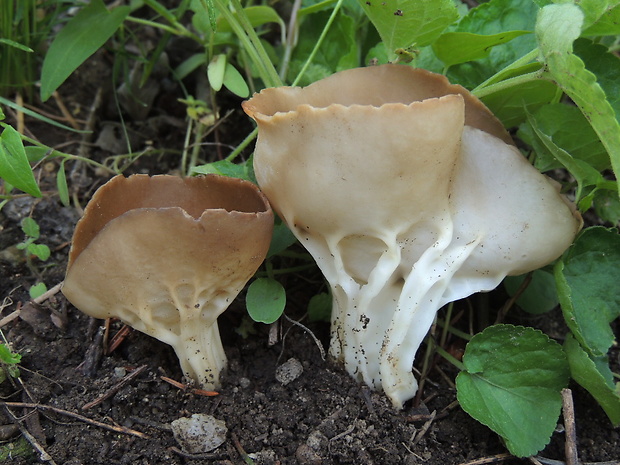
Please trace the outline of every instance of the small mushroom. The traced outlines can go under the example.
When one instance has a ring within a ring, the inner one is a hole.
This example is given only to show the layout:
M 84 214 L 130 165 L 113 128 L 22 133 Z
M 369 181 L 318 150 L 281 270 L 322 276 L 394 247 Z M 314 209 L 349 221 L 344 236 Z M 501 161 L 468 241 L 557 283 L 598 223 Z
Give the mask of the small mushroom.
M 263 261 L 269 247 L 273 223 L 273 214 L 267 200 L 254 185 L 243 180 L 212 175 L 190 178 L 163 175 L 157 176 L 135 175 L 129 177 L 117 176 L 99 189 L 93 196 L 75 230 L 62 292 L 72 304 L 85 313 L 97 318 L 116 317 L 136 329 L 171 345 L 179 358 L 184 374 L 206 390 L 218 387 L 220 373 L 227 363 L 218 329 L 217 318 L 230 304 Z
M 415 395 L 418 386 L 412 372 L 414 356 L 441 306 L 476 292 L 494 289 L 506 275 L 520 274 L 552 262 L 569 246 L 581 226 L 581 218 L 549 179 L 534 169 L 520 153 L 501 124 L 485 106 L 462 87 L 449 84 L 446 77 L 404 65 L 387 65 L 343 71 L 303 88 L 269 88 L 243 103 L 244 110 L 259 124 L 254 163 L 258 183 L 276 211 L 315 258 L 334 294 L 330 351 L 357 380 L 384 390 L 396 408 Z

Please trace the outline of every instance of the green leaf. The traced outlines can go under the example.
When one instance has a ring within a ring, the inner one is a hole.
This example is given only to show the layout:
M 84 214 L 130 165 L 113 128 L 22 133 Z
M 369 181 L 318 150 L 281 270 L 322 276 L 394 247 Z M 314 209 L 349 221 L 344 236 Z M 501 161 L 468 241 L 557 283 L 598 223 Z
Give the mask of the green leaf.
M 223 84 L 224 78 L 225 73 L 227 65 L 227 58 L 225 54 L 219 54 L 214 56 L 208 66 L 207 71 L 208 78 L 211 88 L 217 92 L 220 90 Z
M 104 44 L 117 30 L 130 12 L 130 6 L 120 6 L 110 12 L 106 8 L 102 0 L 93 0 L 80 10 L 76 16 L 72 18 L 58 34 L 50 46 L 44 60 L 41 77 L 41 97 L 43 101 L 47 100 L 58 87 L 68 78 L 71 73 Z
M 579 342 L 588 353 L 596 357 L 604 356 L 614 341 L 614 335 L 609 324 L 620 315 L 620 242 L 620 237 L 616 230 L 599 227 L 591 227 L 582 232 L 573 245 L 556 264 L 554 272 L 560 302 L 566 323 Z
M 11 351 L 7 345 L 3 343 L 0 343 L 0 361 L 5 364 L 12 365 L 20 363 L 21 359 L 21 355 L 16 353 L 11 352 Z
M 248 169 L 249 169 L 248 162 L 241 164 L 236 164 L 227 160 L 221 160 L 219 161 L 197 166 L 192 169 L 192 175 L 205 174 L 214 174 L 243 179 L 252 182 L 254 182 Z
M 274 228 L 269 250 L 266 257 L 270 257 L 279 253 L 285 250 L 297 241 L 297 239 L 290 230 L 286 224 L 281 221 L 274 223 Z
M 535 454 L 547 444 L 556 426 L 561 407 L 561 391 L 568 383 L 569 371 L 567 361 L 561 346 L 536 329 L 506 325 L 495 325 L 474 336 L 467 346 L 462 360 L 466 369 L 457 376 L 456 383 L 458 400 L 463 409 L 474 418 L 487 426 L 504 438 L 509 451 L 516 456 L 523 457 Z
M 555 287 L 555 280 L 552 273 L 544 269 L 534 270 L 531 276 L 531 280 L 526 288 L 517 299 L 516 303 L 525 311 L 532 314 L 541 314 L 549 311 L 556 307 L 559 303 Z M 517 291 L 526 278 L 526 274 L 519 276 L 508 276 L 504 281 L 504 285 L 509 295 L 513 296 Z
M 587 69 L 595 75 L 597 82 L 603 90 L 607 99 L 614 110 L 617 119 L 620 119 L 620 84 L 618 77 L 620 74 L 620 58 L 608 50 L 605 46 L 598 44 L 586 39 L 577 39 L 573 45 L 574 53 L 582 59 Z
M 29 243 L 26 248 L 29 253 L 35 256 L 42 261 L 46 261 L 50 256 L 51 252 L 48 246 L 43 244 Z
M 597 81 L 596 75 L 586 69 L 584 63 L 572 50 L 572 44 L 579 37 L 584 20 L 584 16 L 581 9 L 573 4 L 566 3 L 558 5 L 546 5 L 539 13 L 536 26 L 536 33 L 542 57 L 546 64 L 546 73 L 577 105 L 591 124 L 609 154 L 613 168 L 616 173 L 620 172 L 620 125 L 617 120 L 615 113 L 603 89 Z
M 483 102 L 506 127 L 514 127 L 524 122 L 526 118 L 526 110 L 533 112 L 544 105 L 557 102 L 562 94 L 554 83 L 543 80 L 534 80 L 518 85 L 505 88 L 497 92 L 492 93 L 482 98 Z M 607 158 L 606 151 L 604 156 Z
M 358 0 L 367 15 L 377 30 L 388 51 L 388 55 L 394 55 L 395 51 L 400 48 L 406 49 L 414 45 L 418 47 L 432 44 L 446 28 L 460 17 L 453 0 Z
M 331 318 L 331 314 L 333 305 L 333 299 L 330 293 L 320 293 L 313 296 L 308 303 L 308 317 L 310 322 L 315 322 L 319 321 L 324 322 L 329 322 Z
M 57 173 L 56 181 L 59 198 L 62 204 L 66 207 L 70 206 L 70 202 L 65 170 L 65 161 L 63 161 L 60 166 Z
M 538 9 L 530 0 L 491 0 L 472 9 L 461 20 L 456 27 L 455 32 L 465 32 L 486 35 L 502 34 L 506 31 L 533 31 L 535 26 L 535 20 Z M 492 48 L 487 58 L 483 58 L 476 61 L 455 65 L 450 68 L 447 75 L 452 82 L 461 84 L 470 89 L 475 87 L 518 59 L 524 56 L 536 47 L 536 41 L 534 35 L 525 35 L 515 38 L 509 42 Z
M 28 237 L 35 240 L 39 238 L 40 234 L 40 228 L 36 221 L 30 217 L 26 217 L 22 219 L 20 226 L 21 225 L 22 230 L 26 235 Z
M 35 299 L 40 296 L 47 292 L 47 288 L 45 284 L 41 282 L 34 285 L 30 287 L 29 292 L 31 299 Z
M 616 6 L 610 8 L 594 23 L 583 31 L 582 35 L 588 36 L 616 35 L 620 34 L 620 5 L 616 4 Z
M 33 173 L 27 158 L 20 134 L 10 126 L 7 125 L 0 136 L 0 177 L 15 187 L 35 197 L 41 197 L 42 195 L 34 177 Z
M 433 43 L 432 47 L 436 55 L 447 66 L 485 58 L 489 55 L 493 47 L 506 43 L 519 36 L 530 33 L 530 31 L 506 31 L 506 32 L 490 35 L 484 35 L 465 32 L 447 32 L 443 34 Z
M 285 25 L 283 20 L 274 9 L 268 6 L 261 5 L 244 8 L 243 11 L 247 17 L 251 25 L 255 28 L 264 24 L 274 22 L 280 25 L 281 30 L 285 30 Z M 218 17 L 217 30 L 219 32 L 234 32 L 228 21 L 222 16 Z M 238 14 L 236 12 L 232 14 L 236 18 Z
M 255 321 L 270 324 L 276 321 L 282 315 L 286 302 L 286 294 L 282 285 L 276 280 L 269 278 L 257 278 L 249 287 L 246 296 L 246 307 L 251 318 Z
M 531 115 L 536 128 L 551 139 L 553 143 L 567 152 L 574 158 L 583 161 L 597 171 L 602 171 L 610 167 L 608 155 L 598 136 L 591 127 L 583 114 L 574 105 L 560 104 L 550 104 L 542 107 Z M 542 172 L 566 166 L 543 145 L 545 144 L 539 143 L 535 139 L 527 141 L 536 147 L 537 157 L 534 165 Z
M 603 409 L 612 423 L 616 427 L 620 425 L 620 397 L 613 382 L 613 377 L 611 380 L 597 368 L 597 364 L 593 361 L 583 349 L 570 332 L 565 339 L 564 347 L 569 363 L 572 378 L 592 395 Z M 606 357 L 603 358 L 607 361 Z
M 595 193 L 593 202 L 596 213 L 602 220 L 617 226 L 620 222 L 620 200 L 618 196 L 618 192 L 615 190 L 599 189 Z
M 174 73 L 175 77 L 180 80 L 184 79 L 184 78 L 207 62 L 207 57 L 205 53 L 196 53 L 188 58 L 180 64 L 175 68 Z
M 249 95 L 249 88 L 245 81 L 244 77 L 238 71 L 229 61 L 226 65 L 224 74 L 223 79 L 223 83 L 226 88 L 238 96 L 242 98 L 247 98 Z
M 29 53 L 33 53 L 34 51 L 29 47 L 9 39 L 4 38 L 0 38 L 0 44 L 4 44 L 12 47 Z
M 536 121 L 528 114 L 528 122 L 538 140 L 547 151 L 572 174 L 578 184 L 576 194 L 577 201 L 580 202 L 583 198 L 584 187 L 595 186 L 605 181 L 600 172 L 584 161 L 576 159 L 570 154 L 556 145 L 549 135 L 543 133 L 538 127 Z

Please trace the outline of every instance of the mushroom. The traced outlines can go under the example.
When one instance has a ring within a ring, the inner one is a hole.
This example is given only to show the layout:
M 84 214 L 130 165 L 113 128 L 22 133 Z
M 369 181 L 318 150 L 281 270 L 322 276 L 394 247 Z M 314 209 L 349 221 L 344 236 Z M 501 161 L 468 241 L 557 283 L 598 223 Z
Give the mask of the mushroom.
M 129 177 L 117 176 L 99 189 L 93 196 L 75 230 L 62 292 L 72 304 L 85 313 L 97 318 L 117 317 L 125 323 L 172 346 L 178 356 L 184 374 L 204 389 L 218 388 L 220 373 L 227 363 L 218 329 L 217 318 L 229 305 L 263 261 L 269 247 L 273 223 L 273 214 L 268 202 L 255 185 L 242 180 L 213 175 L 191 178 L 163 175 L 157 176 L 135 175 Z
M 383 389 L 397 409 L 416 394 L 417 384 L 412 372 L 414 356 L 442 305 L 497 286 L 506 275 L 522 274 L 553 261 L 569 246 L 581 226 L 581 217 L 560 193 L 556 185 L 530 165 L 513 144 L 507 132 L 487 108 L 464 88 L 451 84 L 442 76 L 400 64 L 345 70 L 304 88 L 269 88 L 243 103 L 243 109 L 259 124 L 254 163 L 257 181 L 272 205 L 317 262 L 332 290 L 333 302 L 330 354 L 342 362 L 352 376 L 374 388 Z

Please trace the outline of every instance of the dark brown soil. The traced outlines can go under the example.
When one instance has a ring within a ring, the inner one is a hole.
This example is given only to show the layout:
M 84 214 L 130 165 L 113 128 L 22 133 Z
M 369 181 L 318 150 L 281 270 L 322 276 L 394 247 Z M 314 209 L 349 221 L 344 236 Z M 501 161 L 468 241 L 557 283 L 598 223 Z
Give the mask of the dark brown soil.
M 0 426 L 19 422 L 56 464 L 244 464 L 461 464 L 498 455 L 496 463 L 531 463 L 526 459 L 509 458 L 499 437 L 469 417 L 455 404 L 454 369 L 437 359 L 417 404 L 409 401 L 403 411 L 395 411 L 384 396 L 357 384 L 338 366 L 323 360 L 316 342 L 304 329 L 285 320 L 280 324 L 284 338 L 269 346 L 269 326 L 253 324 L 254 333 L 244 337 L 235 330 L 244 323 L 243 294 L 219 321 L 230 366 L 217 397 L 207 397 L 176 388 L 161 378 L 183 379 L 174 353 L 168 346 L 137 332 L 131 333 L 111 355 L 103 355 L 100 334 L 101 321 L 95 321 L 77 311 L 58 292 L 40 305 L 30 304 L 27 289 L 39 280 L 50 288 L 62 282 L 72 231 L 80 213 L 74 208 L 62 207 L 55 192 L 55 175 L 59 163 L 51 161 L 37 169 L 45 195 L 40 201 L 26 196 L 12 200 L 0 211 L 0 299 L 4 299 L 0 319 L 20 309 L 20 315 L 1 329 L 14 350 L 22 354 L 20 380 L 6 381 L 0 386 L 3 401 L 43 405 L 41 410 L 16 405 L 0 409 Z M 572 386 L 575 398 L 578 451 L 583 462 L 619 461 L 620 438 L 596 403 L 577 386 Z M 180 452 L 169 427 L 172 420 L 196 413 L 208 413 L 227 423 L 227 442 L 211 453 L 195 459 Z M 72 112 L 89 107 L 109 65 L 101 56 L 60 90 Z M 24 239 L 18 222 L 30 214 L 41 225 L 41 240 L 53 250 L 52 256 L 45 264 L 34 260 L 31 267 L 13 246 Z M 157 148 L 180 149 L 185 131 L 169 122 L 147 132 L 143 123 L 130 122 L 138 146 L 148 143 Z M 70 186 L 83 206 L 94 190 L 108 178 L 100 173 L 68 165 Z M 238 108 L 239 100 L 227 96 L 225 104 L 236 111 L 218 133 L 219 140 L 235 146 L 251 126 Z M 26 127 L 46 144 L 54 145 L 73 140 L 77 142 L 62 149 L 73 154 L 79 147 L 79 135 L 58 132 L 29 119 Z M 286 287 L 296 290 L 285 311 L 292 319 L 302 319 L 307 301 L 316 288 L 291 278 Z M 144 157 L 132 165 L 129 171 L 159 174 L 178 168 L 178 155 Z M 178 89 L 168 88 L 160 91 L 149 116 L 170 114 L 183 123 L 183 116 L 175 106 Z M 275 378 L 276 367 L 294 357 L 303 365 L 303 374 L 286 386 Z M 554 338 L 564 335 L 559 311 L 531 320 Z M 551 459 L 564 461 L 564 437 L 561 422 L 548 447 L 539 455 Z M 93 141 L 97 140 L 113 112 L 107 99 L 99 112 Z M 303 322 L 325 347 L 327 342 L 328 324 Z M 485 296 L 492 309 L 500 308 L 505 298 L 500 291 Z M 43 461 L 39 452 L 28 457 L 12 458 L 14 464 Z M 101 159 L 112 154 L 99 147 L 91 147 L 91 156 Z M 114 392 L 114 387 L 138 368 L 142 372 Z M 116 427 L 112 432 L 75 415 Z M 86 410 L 83 406 L 113 392 L 107 399 Z M 59 115 L 54 103 L 48 103 L 45 110 Z M 6 437 L 7 444 L 15 442 L 20 431 Z M 138 437 L 120 428 L 142 432 L 146 437 Z M 120 329 L 119 322 L 111 324 L 111 335 Z M 517 309 L 509 316 L 520 323 Z M 217 158 L 213 148 L 205 157 Z M 466 303 L 457 303 L 456 310 L 467 307 Z M 72 417 L 55 409 L 72 412 Z

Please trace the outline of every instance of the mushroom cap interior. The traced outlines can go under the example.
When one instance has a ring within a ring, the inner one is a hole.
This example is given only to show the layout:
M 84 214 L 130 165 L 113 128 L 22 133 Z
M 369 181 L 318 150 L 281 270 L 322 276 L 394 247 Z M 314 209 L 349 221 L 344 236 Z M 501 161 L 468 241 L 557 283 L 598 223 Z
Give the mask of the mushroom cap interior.
M 95 236 L 112 220 L 131 210 L 146 208 L 174 208 L 183 210 L 192 218 L 204 221 L 201 217 L 209 210 L 220 209 L 226 211 L 252 214 L 267 212 L 270 208 L 267 200 L 251 183 L 239 179 L 210 175 L 199 177 L 180 178 L 176 176 L 160 175 L 151 177 L 147 175 L 134 175 L 129 177 L 116 176 L 96 191 L 76 227 L 69 257 L 69 268 L 77 257 L 90 243 Z
M 502 124 L 483 103 L 462 86 L 449 83 L 446 77 L 426 70 L 404 65 L 385 64 L 378 66 L 345 70 L 302 88 L 298 87 L 266 88 L 242 104 L 245 111 L 258 122 L 277 113 L 295 111 L 299 105 L 309 105 L 315 108 L 324 108 L 337 103 L 344 106 L 359 105 L 379 106 L 390 103 L 399 103 L 407 105 L 417 101 L 453 94 L 462 95 L 465 105 L 465 124 L 482 130 L 499 138 L 509 144 L 514 144 L 511 137 Z

